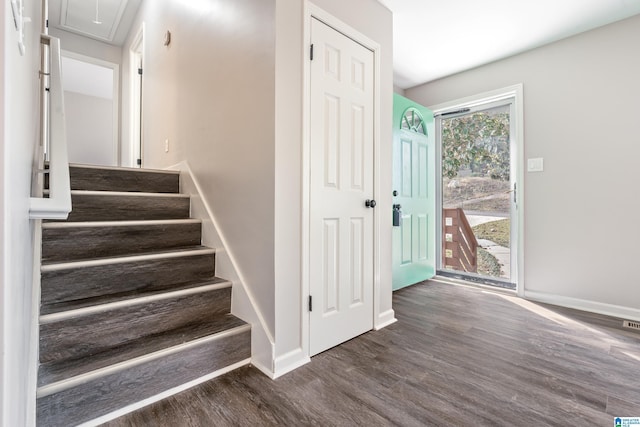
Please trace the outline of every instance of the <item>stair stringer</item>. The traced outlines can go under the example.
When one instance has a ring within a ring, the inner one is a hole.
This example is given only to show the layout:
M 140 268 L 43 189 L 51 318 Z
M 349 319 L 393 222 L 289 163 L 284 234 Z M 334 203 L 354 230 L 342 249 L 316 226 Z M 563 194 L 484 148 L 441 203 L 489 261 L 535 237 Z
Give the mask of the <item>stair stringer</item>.
M 209 203 L 202 193 L 201 188 L 187 161 L 183 161 L 175 165 L 168 167 L 167 170 L 180 171 L 180 193 L 191 196 L 191 218 L 202 219 L 202 244 L 209 247 L 216 248 L 215 269 L 217 275 L 233 283 L 231 313 L 251 325 L 251 364 L 268 376 L 274 379 L 275 341 L 273 336 L 267 327 L 264 317 L 255 301 L 255 296 L 247 287 L 241 271 L 238 267 L 233 255 L 228 249 L 225 238 L 219 227 Z

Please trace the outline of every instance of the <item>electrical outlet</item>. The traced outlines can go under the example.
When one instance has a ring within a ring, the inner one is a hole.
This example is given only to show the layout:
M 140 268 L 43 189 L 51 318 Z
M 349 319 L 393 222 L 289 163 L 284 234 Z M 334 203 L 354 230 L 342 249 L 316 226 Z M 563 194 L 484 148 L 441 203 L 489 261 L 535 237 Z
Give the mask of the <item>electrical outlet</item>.
M 166 139 L 165 142 L 165 151 L 166 153 L 169 152 L 169 139 Z

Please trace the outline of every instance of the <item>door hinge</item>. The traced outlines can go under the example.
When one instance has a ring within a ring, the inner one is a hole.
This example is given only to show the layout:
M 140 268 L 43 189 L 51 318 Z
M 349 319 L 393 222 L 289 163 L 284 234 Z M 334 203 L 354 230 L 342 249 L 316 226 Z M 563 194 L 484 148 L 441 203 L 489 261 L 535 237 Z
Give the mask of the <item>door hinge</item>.
M 139 75 L 143 75 L 143 70 L 142 68 L 138 68 L 138 73 Z
M 310 294 L 308 301 L 308 309 L 310 313 L 312 310 L 312 297 Z
M 516 203 L 517 203 L 517 185 L 518 184 L 514 183 L 513 190 L 513 202 Z
M 141 159 L 137 159 L 136 161 L 137 165 L 141 166 Z
M 310 60 L 313 60 L 314 58 L 314 44 L 311 44 L 310 49 Z

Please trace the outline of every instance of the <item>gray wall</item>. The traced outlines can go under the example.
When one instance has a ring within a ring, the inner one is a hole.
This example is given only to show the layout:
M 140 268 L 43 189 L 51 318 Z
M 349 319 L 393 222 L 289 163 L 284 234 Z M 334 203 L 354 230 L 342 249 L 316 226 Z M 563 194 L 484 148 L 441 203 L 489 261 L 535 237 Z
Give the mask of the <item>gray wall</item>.
M 524 216 L 525 254 L 525 292 L 528 297 L 615 315 L 640 319 L 640 294 L 636 272 L 640 226 L 638 215 L 640 208 L 638 166 L 639 151 L 638 124 L 640 117 L 640 15 L 632 18 L 466 72 L 406 90 L 406 96 L 426 106 L 430 106 L 522 82 L 524 89 L 524 132 L 525 158 L 543 157 L 545 170 L 541 173 L 525 173 L 525 209 Z
M 65 90 L 65 110 L 67 122 L 67 138 L 69 162 L 110 166 L 117 166 L 117 148 L 114 143 L 113 134 L 113 100 L 78 93 Z
M 143 165 L 148 168 L 165 168 L 186 160 L 198 181 L 229 246 L 246 281 L 245 285 L 255 297 L 268 329 L 273 335 L 274 325 L 274 182 L 275 0 L 210 0 L 203 2 L 185 2 L 181 0 L 144 1 L 126 47 L 144 22 L 144 100 L 143 134 L 144 142 Z M 166 30 L 172 31 L 172 41 L 169 47 L 163 45 Z M 128 70 L 128 50 L 123 57 L 123 70 Z M 169 139 L 169 151 L 165 152 L 165 139 Z M 123 98 L 128 100 L 128 83 Z

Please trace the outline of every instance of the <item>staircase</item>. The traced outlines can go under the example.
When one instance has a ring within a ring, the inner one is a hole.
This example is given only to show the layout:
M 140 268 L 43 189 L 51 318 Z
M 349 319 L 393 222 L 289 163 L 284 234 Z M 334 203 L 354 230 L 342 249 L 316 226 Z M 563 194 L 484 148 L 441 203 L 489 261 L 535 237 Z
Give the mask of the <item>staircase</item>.
M 72 426 L 93 420 L 145 400 L 151 401 L 189 385 L 248 363 L 250 356 L 250 326 L 230 314 L 231 283 L 215 276 L 215 250 L 201 246 L 201 221 L 190 218 L 190 197 L 179 193 L 179 174 L 174 172 L 88 167 L 73 164 L 70 168 L 73 210 L 65 222 L 44 222 L 42 226 L 41 300 L 37 402 L 37 426 Z

